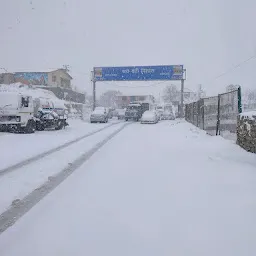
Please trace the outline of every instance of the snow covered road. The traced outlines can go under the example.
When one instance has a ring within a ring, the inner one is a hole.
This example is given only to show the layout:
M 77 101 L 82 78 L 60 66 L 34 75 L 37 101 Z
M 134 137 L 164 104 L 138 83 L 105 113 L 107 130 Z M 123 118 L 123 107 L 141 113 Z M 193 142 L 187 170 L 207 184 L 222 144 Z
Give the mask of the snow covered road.
M 93 148 L 96 144 L 100 142 L 106 138 L 111 134 L 119 129 L 119 128 L 124 126 L 124 123 L 120 123 L 112 126 L 106 127 L 101 132 L 93 134 L 67 147 L 35 161 L 20 168 L 12 172 L 0 176 L 0 195 L 2 195 L 0 202 L 0 214 L 4 211 L 11 205 L 13 201 L 22 199 L 31 192 L 41 186 L 46 181 L 60 172 L 67 166 L 71 163 L 77 159 L 83 154 Z
M 45 131 L 37 132 L 34 134 L 22 134 L 0 133 L 1 137 L 0 138 L 0 153 L 2 161 L 0 161 L 0 172 L 6 168 L 13 166 L 16 164 L 31 158 L 48 151 L 77 139 L 78 138 L 87 134 L 97 131 L 114 123 L 120 122 L 116 120 L 112 120 L 107 124 L 90 124 L 86 122 L 79 120 L 72 120 L 72 119 L 68 121 L 70 125 L 66 129 L 58 131 L 53 130 L 49 131 Z
M 0 256 L 24 255 L 28 256 L 83 255 L 98 256 L 107 255 L 116 256 L 125 255 L 142 256 L 170 255 L 189 256 L 208 255 L 239 256 L 254 256 L 256 252 L 256 156 L 246 152 L 233 143 L 218 137 L 211 137 L 186 122 L 168 121 L 153 125 L 133 124 L 127 127 L 96 153 L 74 173 L 12 226 L 0 236 Z

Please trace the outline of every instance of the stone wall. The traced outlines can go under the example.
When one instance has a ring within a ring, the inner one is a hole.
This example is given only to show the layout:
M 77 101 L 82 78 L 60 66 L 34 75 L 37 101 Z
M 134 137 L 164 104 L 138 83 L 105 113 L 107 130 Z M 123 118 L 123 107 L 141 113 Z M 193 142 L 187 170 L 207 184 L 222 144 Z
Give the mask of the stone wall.
M 237 144 L 249 152 L 256 153 L 256 111 L 254 112 L 249 112 L 240 114 L 238 118 L 237 135 Z

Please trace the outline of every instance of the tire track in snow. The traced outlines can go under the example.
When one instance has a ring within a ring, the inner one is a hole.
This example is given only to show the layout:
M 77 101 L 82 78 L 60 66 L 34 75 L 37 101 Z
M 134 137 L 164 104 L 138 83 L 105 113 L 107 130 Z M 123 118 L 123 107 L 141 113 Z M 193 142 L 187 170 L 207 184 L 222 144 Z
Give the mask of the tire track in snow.
M 0 177 L 8 173 L 25 166 L 29 164 L 39 160 L 45 157 L 57 152 L 74 144 L 86 138 L 102 131 L 114 125 L 120 124 L 120 122 L 117 122 L 103 127 L 98 130 L 90 132 L 73 140 L 56 147 L 44 152 L 32 157 L 15 164 L 0 170 Z
M 112 133 L 106 138 L 100 142 L 94 147 L 90 150 L 85 153 L 80 157 L 67 166 L 60 172 L 56 175 L 52 177 L 46 182 L 44 184 L 33 191 L 23 199 L 13 203 L 11 207 L 0 215 L 0 234 L 2 233 L 10 227 L 33 207 L 59 185 L 67 178 L 77 169 L 88 160 L 89 160 L 91 156 L 95 153 L 109 141 L 126 127 L 133 123 L 126 123 L 121 127 L 117 130 Z

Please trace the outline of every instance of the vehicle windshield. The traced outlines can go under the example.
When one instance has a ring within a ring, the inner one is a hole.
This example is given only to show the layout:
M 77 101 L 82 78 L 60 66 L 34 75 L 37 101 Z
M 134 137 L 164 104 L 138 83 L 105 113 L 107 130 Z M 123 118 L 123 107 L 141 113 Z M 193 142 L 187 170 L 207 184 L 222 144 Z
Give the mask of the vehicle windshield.
M 151 111 L 145 111 L 143 115 L 143 117 L 151 117 L 155 115 L 155 112 Z
M 105 111 L 105 108 L 103 107 L 97 107 L 96 106 L 95 111 Z
M 256 256 L 256 0 L 39 0 L 0 0 L 0 256 Z
M 95 109 L 93 112 L 93 114 L 104 114 L 105 113 L 104 109 Z
M 1 109 L 6 108 L 10 108 L 17 107 L 19 103 L 19 100 L 18 95 L 10 93 L 2 93 L 2 95 L 0 91 L 0 107 Z
M 126 110 L 127 111 L 133 110 L 137 110 L 141 109 L 141 106 L 137 106 L 133 105 L 135 106 L 128 106 Z

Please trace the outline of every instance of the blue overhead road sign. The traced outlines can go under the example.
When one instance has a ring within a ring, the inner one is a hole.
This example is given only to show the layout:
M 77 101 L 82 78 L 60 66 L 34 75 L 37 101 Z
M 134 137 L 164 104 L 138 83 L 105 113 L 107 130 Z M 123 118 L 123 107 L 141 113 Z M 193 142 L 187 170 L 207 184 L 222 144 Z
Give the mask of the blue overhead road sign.
M 169 65 L 167 66 L 138 66 L 116 67 L 94 67 L 94 81 L 139 81 L 162 80 L 183 80 L 183 65 Z

